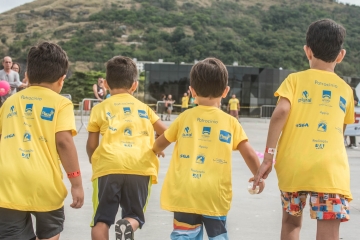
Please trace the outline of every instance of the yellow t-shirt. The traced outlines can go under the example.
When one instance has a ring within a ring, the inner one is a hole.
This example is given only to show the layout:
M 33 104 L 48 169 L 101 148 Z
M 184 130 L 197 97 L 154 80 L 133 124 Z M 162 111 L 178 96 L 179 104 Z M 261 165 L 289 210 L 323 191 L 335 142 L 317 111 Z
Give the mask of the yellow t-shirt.
M 229 100 L 230 110 L 238 110 L 238 108 L 239 100 L 235 98 L 235 99 L 232 98 Z
M 226 216 L 229 210 L 232 198 L 232 185 L 231 181 L 232 161 L 232 150 L 235 150 L 240 142 L 247 140 L 247 136 L 238 121 L 234 118 L 215 107 L 200 106 L 190 109 L 181 114 L 171 125 L 169 129 L 165 132 L 165 138 L 171 142 L 176 142 L 169 168 L 162 188 L 161 197 L 161 207 L 166 210 L 173 211 L 208 215 L 213 216 Z
M 157 183 L 157 179 L 159 164 L 159 160 L 153 152 L 152 148 L 155 138 L 153 124 L 160 119 L 152 109 L 129 94 L 118 94 L 110 97 L 94 107 L 91 112 L 89 123 L 87 128 L 89 132 L 100 132 L 103 137 L 99 145 L 93 154 L 92 158 L 93 180 L 99 177 L 111 174 L 130 174 L 147 176 L 151 176 L 153 183 Z
M 188 108 L 189 97 L 182 97 L 182 108 Z
M 59 158 L 56 147 L 55 137 L 55 133 L 62 131 L 72 131 L 72 135 L 76 135 L 75 121 L 73 109 L 73 104 L 66 98 L 47 88 L 42 87 L 32 86 L 8 98 L 0 110 L 0 132 L 1 136 L 0 149 L 0 207 L 24 211 L 37 211 L 42 212 L 55 210 L 62 207 L 67 191 L 62 180 L 62 173 Z
M 284 127 L 279 141 L 275 167 L 278 178 L 280 190 L 289 192 L 302 191 L 310 191 L 326 193 L 335 193 L 344 195 L 351 200 L 350 183 L 350 174 L 346 150 L 344 145 L 343 134 L 343 124 L 350 124 L 354 122 L 354 103 L 353 92 L 346 82 L 333 73 L 325 71 L 311 69 L 306 71 L 290 74 L 286 80 L 280 86 L 274 95 L 289 99 L 291 106 L 291 110 L 287 121 Z

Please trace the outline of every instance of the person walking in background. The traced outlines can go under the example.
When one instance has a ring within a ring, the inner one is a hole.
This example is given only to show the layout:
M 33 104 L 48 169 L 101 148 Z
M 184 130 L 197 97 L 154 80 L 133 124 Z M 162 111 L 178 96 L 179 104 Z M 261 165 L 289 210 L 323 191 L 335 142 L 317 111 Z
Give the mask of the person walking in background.
M 104 85 L 104 79 L 102 78 L 98 78 L 98 80 L 97 84 L 94 84 L 93 87 L 94 98 L 102 101 L 106 95 L 106 89 Z
M 311 69 L 290 74 L 283 82 L 275 94 L 279 99 L 271 118 L 263 162 L 255 178 L 253 190 L 261 178 L 267 178 L 272 168 L 276 151 L 276 162 L 275 166 L 283 211 L 281 235 L 281 240 L 298 240 L 302 224 L 302 215 L 308 196 L 310 207 L 310 217 L 316 220 L 317 227 L 316 240 L 338 240 L 340 223 L 350 220 L 349 203 L 352 199 L 350 184 L 350 171 L 347 153 L 343 141 L 343 132 L 346 125 L 354 123 L 354 98 L 353 91 L 347 83 L 334 72 L 336 65 L 341 63 L 346 53 L 343 47 L 346 31 L 342 26 L 329 19 L 324 19 L 312 23 L 307 30 L 304 50 Z
M 240 111 L 240 107 L 239 100 L 237 99 L 235 94 L 233 94 L 231 99 L 229 101 L 227 109 L 231 116 L 236 117 L 234 118 L 238 119 L 238 112 Z
M 172 95 L 170 94 L 169 94 L 166 100 L 165 106 L 166 108 L 167 113 L 165 121 L 169 121 L 172 119 L 170 119 L 173 108 L 173 103 L 174 105 L 175 100 L 172 99 Z
M 164 94 L 162 94 L 161 99 L 158 104 L 158 108 L 157 111 L 159 115 L 160 113 L 161 117 L 161 121 L 164 121 L 163 116 L 166 111 L 166 106 L 165 108 L 166 100 L 166 95 Z
M 187 92 L 186 94 L 185 92 L 183 98 L 182 96 L 182 101 L 181 112 L 183 112 L 188 109 L 189 99 Z
M 358 149 L 358 147 L 356 143 L 356 136 L 350 136 L 349 139 L 350 139 L 350 143 L 349 147 L 353 149 Z M 354 105 L 357 106 L 358 104 L 358 102 L 359 100 L 354 87 L 352 87 L 354 98 Z

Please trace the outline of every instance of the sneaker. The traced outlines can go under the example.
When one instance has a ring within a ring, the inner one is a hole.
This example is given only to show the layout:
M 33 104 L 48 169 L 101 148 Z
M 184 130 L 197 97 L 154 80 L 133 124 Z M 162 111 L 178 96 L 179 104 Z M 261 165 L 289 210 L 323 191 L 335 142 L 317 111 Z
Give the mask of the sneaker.
M 125 219 L 121 219 L 116 222 L 115 226 L 116 240 L 134 240 L 134 233 L 131 225 L 130 222 Z
M 350 147 L 353 149 L 359 149 L 357 148 L 359 147 L 354 144 L 353 143 Z

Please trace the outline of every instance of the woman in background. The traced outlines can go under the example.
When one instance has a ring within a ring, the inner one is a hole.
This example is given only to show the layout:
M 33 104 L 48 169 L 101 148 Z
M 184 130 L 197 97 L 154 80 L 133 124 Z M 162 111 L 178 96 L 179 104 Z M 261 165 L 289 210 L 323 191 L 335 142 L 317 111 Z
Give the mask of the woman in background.
M 21 67 L 19 63 L 13 62 L 11 69 L 16 72 L 20 75 L 21 71 Z M 17 89 L 17 91 L 20 91 L 27 87 L 28 87 L 28 80 L 26 76 L 26 72 L 25 71 L 25 76 L 23 80 L 22 81 L 23 84 L 26 84 L 22 86 Z

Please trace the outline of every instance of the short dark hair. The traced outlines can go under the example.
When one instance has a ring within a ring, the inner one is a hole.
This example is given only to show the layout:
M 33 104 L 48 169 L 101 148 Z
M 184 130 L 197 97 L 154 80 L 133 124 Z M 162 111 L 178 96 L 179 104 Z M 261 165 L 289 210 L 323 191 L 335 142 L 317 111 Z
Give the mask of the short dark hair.
M 47 42 L 43 42 L 39 44 L 30 48 L 28 55 L 27 62 L 27 75 L 30 83 L 40 83 L 44 82 L 51 83 L 55 82 L 67 73 L 69 64 L 67 55 L 65 51 L 58 45 L 54 43 Z
M 306 45 L 313 51 L 314 57 L 326 62 L 330 63 L 335 61 L 342 48 L 345 39 L 346 31 L 344 27 L 334 21 L 330 19 L 324 19 L 312 23 L 309 27 L 307 31 L 306 40 Z
M 201 61 L 200 61 L 193 66 L 190 73 L 190 85 L 195 91 L 198 96 L 203 97 L 211 97 L 216 98 L 221 96 L 226 88 L 228 84 L 228 72 L 225 66 L 219 59 L 213 58 L 207 58 Z
M 122 88 L 126 89 L 130 89 L 132 85 L 137 79 L 137 68 L 135 62 L 130 58 L 122 56 L 115 56 L 107 62 L 106 67 L 106 79 L 108 86 L 109 84 L 110 89 Z

